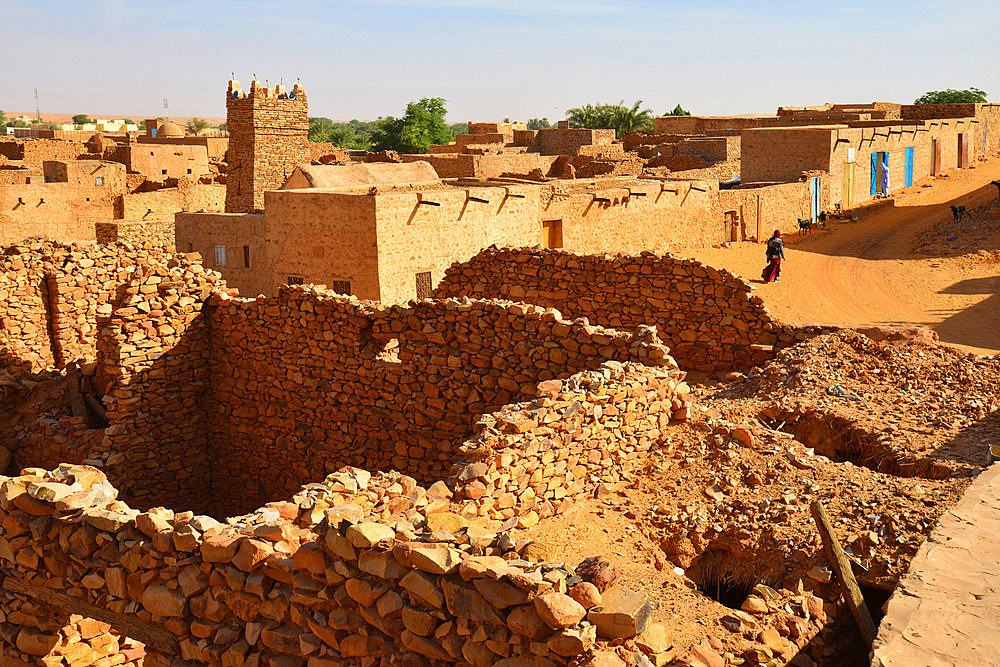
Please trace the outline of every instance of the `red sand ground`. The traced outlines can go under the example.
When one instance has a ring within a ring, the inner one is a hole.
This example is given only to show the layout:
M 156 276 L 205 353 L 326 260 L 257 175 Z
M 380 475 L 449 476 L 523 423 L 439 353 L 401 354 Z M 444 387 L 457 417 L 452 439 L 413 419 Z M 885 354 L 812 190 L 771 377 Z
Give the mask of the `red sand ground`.
M 763 245 L 746 242 L 727 248 L 712 248 L 681 253 L 729 270 L 755 282 L 768 308 L 779 317 L 795 321 L 855 324 L 912 324 L 935 329 L 942 341 L 969 351 L 990 354 L 1000 351 L 1000 271 L 991 253 L 962 257 L 963 230 L 976 235 L 987 250 L 1000 248 L 1000 233 L 984 239 L 981 233 L 984 215 L 974 222 L 966 221 L 952 228 L 950 205 L 966 206 L 969 211 L 997 200 L 998 189 L 989 182 L 1000 178 L 1000 158 L 996 158 L 930 181 L 893 197 L 896 205 L 865 217 L 858 223 L 831 222 L 828 230 L 819 230 L 807 237 L 786 236 L 786 257 L 780 282 L 763 285 L 758 278 L 765 263 Z M 950 235 L 941 234 L 928 246 L 926 236 L 943 224 L 952 230 Z
M 761 628 L 781 626 L 782 613 L 757 617 L 740 631 L 731 631 L 723 620 L 738 613 L 695 590 L 707 580 L 749 584 L 759 581 L 788 588 L 794 614 L 797 582 L 829 601 L 837 598 L 836 584 L 819 584 L 804 574 L 814 564 L 826 565 L 808 508 L 810 499 L 821 499 L 833 517 L 840 538 L 869 572 L 863 584 L 890 589 L 942 512 L 955 502 L 984 460 L 982 441 L 996 439 L 998 427 L 1000 361 L 946 348 L 918 335 L 886 345 L 846 332 L 800 345 L 759 369 L 729 378 L 731 382 L 694 387 L 698 400 L 693 420 L 670 429 L 670 442 L 653 453 L 630 485 L 607 497 L 587 501 L 515 537 L 543 541 L 553 558 L 575 564 L 595 554 L 613 563 L 625 585 L 648 592 L 682 665 L 694 645 L 712 643 L 728 665 L 759 663 L 746 652 L 761 648 Z M 904 324 L 930 327 L 949 345 L 978 354 L 1000 352 L 1000 263 L 1000 202 L 991 180 L 1000 179 L 1000 157 L 931 181 L 894 197 L 895 205 L 870 214 L 857 223 L 837 221 L 807 237 L 788 237 L 782 281 L 764 286 L 758 277 L 765 261 L 762 245 L 748 242 L 682 253 L 749 278 L 773 313 L 787 320 L 856 325 Z M 829 441 L 805 445 L 818 431 L 773 423 L 774 432 L 760 421 L 763 411 L 801 409 L 831 422 L 841 436 L 843 424 L 856 425 L 863 440 L 885 440 L 889 456 L 932 457 L 952 466 L 938 477 L 885 475 L 879 462 L 840 462 Z M 842 602 L 836 617 L 776 660 L 775 665 L 867 665 L 869 657 Z M 725 424 L 753 431 L 751 447 L 718 432 Z M 966 206 L 974 219 L 954 224 L 949 205 Z M 833 397 L 828 390 L 835 385 L 846 388 L 853 398 Z

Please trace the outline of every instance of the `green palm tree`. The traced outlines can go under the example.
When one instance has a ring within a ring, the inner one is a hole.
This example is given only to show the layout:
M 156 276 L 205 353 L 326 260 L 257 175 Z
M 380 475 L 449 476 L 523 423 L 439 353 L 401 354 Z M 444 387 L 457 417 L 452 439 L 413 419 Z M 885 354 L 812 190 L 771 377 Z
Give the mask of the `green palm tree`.
M 567 111 L 567 118 L 571 127 L 578 128 L 595 129 L 598 118 L 598 109 L 589 103 L 578 108 L 572 108 Z
M 653 112 L 649 109 L 641 109 L 642 100 L 638 100 L 630 107 L 625 106 L 624 99 L 611 108 L 611 123 L 616 132 L 616 138 L 623 138 L 627 133 L 651 129 L 653 125 Z

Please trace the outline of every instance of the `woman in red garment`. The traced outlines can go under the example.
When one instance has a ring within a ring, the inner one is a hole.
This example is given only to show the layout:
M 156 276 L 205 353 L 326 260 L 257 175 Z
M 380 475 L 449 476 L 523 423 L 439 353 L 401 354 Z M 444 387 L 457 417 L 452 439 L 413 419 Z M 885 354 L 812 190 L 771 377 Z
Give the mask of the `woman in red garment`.
M 780 274 L 780 266 L 781 262 L 784 258 L 784 245 L 782 240 L 780 230 L 775 230 L 772 236 L 767 242 L 767 257 L 768 263 L 762 273 L 762 278 L 765 283 L 773 281 L 777 282 Z

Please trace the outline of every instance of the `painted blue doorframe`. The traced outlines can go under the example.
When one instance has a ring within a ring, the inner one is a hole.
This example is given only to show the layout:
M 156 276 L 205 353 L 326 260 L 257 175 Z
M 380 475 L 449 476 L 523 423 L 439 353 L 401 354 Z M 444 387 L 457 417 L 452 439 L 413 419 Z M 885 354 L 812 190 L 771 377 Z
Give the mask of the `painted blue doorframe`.
M 871 195 L 882 194 L 879 186 L 881 181 L 881 177 L 884 163 L 887 164 L 887 152 L 880 151 L 871 153 L 871 180 L 870 191 Z
M 820 210 L 820 194 L 821 190 L 820 186 L 819 177 L 811 177 L 810 182 L 811 208 L 811 219 L 813 223 L 817 222 L 818 217 Z
M 909 187 L 913 185 L 914 161 L 914 147 L 907 147 L 905 151 L 905 187 Z
M 871 166 L 870 189 L 870 193 L 873 197 L 877 194 L 878 180 L 878 153 L 874 152 L 871 155 Z

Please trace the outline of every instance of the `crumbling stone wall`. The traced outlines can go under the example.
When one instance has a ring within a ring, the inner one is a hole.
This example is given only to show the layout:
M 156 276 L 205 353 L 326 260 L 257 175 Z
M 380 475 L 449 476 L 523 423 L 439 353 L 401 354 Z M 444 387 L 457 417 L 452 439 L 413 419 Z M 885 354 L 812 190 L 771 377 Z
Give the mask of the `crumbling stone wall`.
M 164 219 L 171 218 L 178 212 L 197 211 L 219 212 L 223 210 L 225 199 L 225 186 L 187 182 L 182 186 L 145 192 L 128 193 L 122 196 L 118 205 L 117 218 L 129 220 Z
M 370 305 L 318 289 L 284 287 L 274 299 L 219 299 L 211 312 L 212 352 L 211 441 L 217 474 L 213 478 L 214 493 L 223 508 L 246 507 L 289 493 L 322 470 L 335 470 L 346 463 L 371 470 L 395 468 L 429 483 L 444 477 L 459 456 L 458 447 L 480 415 L 532 395 L 537 381 L 559 378 L 610 359 L 637 362 L 652 366 L 674 366 L 663 345 L 647 331 L 629 334 L 564 321 L 556 311 L 510 303 L 475 301 L 421 301 L 410 307 Z M 260 471 L 248 487 L 249 471 Z
M 102 461 L 128 499 L 141 508 L 156 505 L 186 506 L 204 512 L 211 500 L 207 407 L 203 400 L 208 388 L 209 374 L 208 322 L 203 312 L 205 300 L 221 286 L 216 273 L 202 269 L 199 256 L 180 255 L 159 266 L 146 264 L 119 290 L 112 315 L 97 336 L 98 362 L 95 387 L 106 408 L 107 429 L 99 451 L 90 451 L 90 458 Z
M 172 219 L 151 220 L 120 220 L 96 223 L 95 227 L 96 241 L 101 244 L 130 243 L 141 245 L 146 242 L 173 250 L 175 248 L 174 223 Z
M 456 263 L 448 271 L 435 292 L 437 298 L 458 297 L 512 299 L 559 309 L 569 317 L 586 317 L 595 324 L 623 330 L 645 325 L 655 326 L 661 338 L 672 343 L 671 354 L 684 369 L 710 371 L 749 367 L 769 357 L 772 345 L 795 340 L 795 335 L 774 320 L 759 297 L 751 295 L 751 285 L 725 270 L 715 269 L 694 260 L 645 253 L 638 255 L 580 255 L 564 251 L 490 247 L 465 263 Z
M 18 463 L 102 461 L 129 498 L 143 507 L 147 501 L 184 503 L 200 509 L 208 500 L 207 421 L 200 399 L 208 379 L 206 334 L 201 315 L 203 300 L 221 285 L 216 274 L 202 270 L 198 256 L 173 256 L 160 247 L 112 246 L 77 246 L 42 242 L 8 248 L 0 261 L 0 293 L 7 295 L 0 305 L 0 350 L 6 371 L 18 377 L 39 376 L 49 369 L 80 368 L 79 375 L 57 379 L 73 386 L 52 386 L 47 392 L 76 392 L 80 408 L 71 410 L 70 399 L 53 402 L 47 394 L 35 397 L 18 392 L 4 395 L 3 407 L 25 416 L 23 421 L 5 426 L 17 431 L 3 434 Z M 103 428 L 84 420 L 86 394 L 105 424 Z
M 208 517 L 158 508 L 142 513 L 115 499 L 116 491 L 98 469 L 82 466 L 26 470 L 21 476 L 0 479 L 0 576 L 4 576 L 0 604 L 0 643 L 6 663 L 18 667 L 59 655 L 67 643 L 60 640 L 91 621 L 65 613 L 65 598 L 77 601 L 111 627 L 90 625 L 78 654 L 109 665 L 133 661 L 144 646 L 146 666 L 215 664 L 276 665 L 309 663 L 321 667 L 397 657 L 453 664 L 493 665 L 506 658 L 561 665 L 599 645 L 637 635 L 647 628 L 652 610 L 648 596 L 618 586 L 597 588 L 566 564 L 538 562 L 529 549 L 515 545 L 504 530 L 527 524 L 618 478 L 638 450 L 658 443 L 678 385 L 670 372 L 631 364 L 607 364 L 559 382 L 544 382 L 531 402 L 501 411 L 485 422 L 476 449 L 482 461 L 461 467 L 456 477 L 424 489 L 412 477 L 347 468 L 304 488 L 289 502 L 277 502 L 222 524 Z M 127 626 L 129 639 L 116 636 Z
M 71 361 L 87 362 L 96 359 L 96 336 L 99 318 L 110 316 L 118 288 L 131 280 L 140 266 L 164 266 L 173 258 L 163 247 L 122 245 L 107 246 L 64 244 L 47 241 L 8 246 L 0 260 L 0 288 L 6 296 L 0 303 L 0 342 L 5 350 L 30 363 L 36 370 L 47 367 L 63 368 Z
M 11 160 L 21 160 L 33 173 L 41 175 L 43 171 L 43 162 L 50 160 L 74 160 L 89 152 L 83 141 L 77 141 L 50 139 L 6 139 L 0 141 L 0 154 Z

